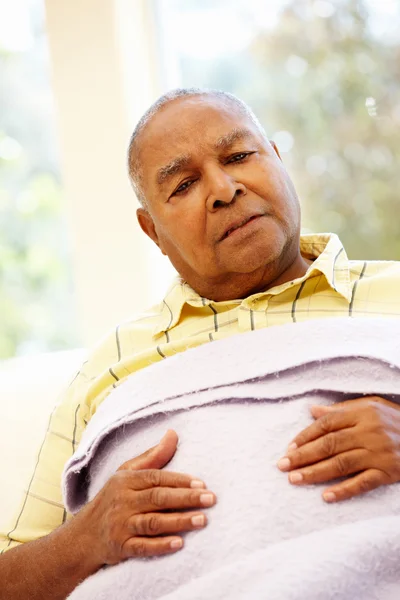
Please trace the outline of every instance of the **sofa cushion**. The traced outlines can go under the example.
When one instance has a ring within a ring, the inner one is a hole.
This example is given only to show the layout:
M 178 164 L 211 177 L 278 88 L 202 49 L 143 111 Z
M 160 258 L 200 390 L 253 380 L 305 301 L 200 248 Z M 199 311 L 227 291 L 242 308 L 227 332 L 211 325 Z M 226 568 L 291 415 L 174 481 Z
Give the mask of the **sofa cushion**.
M 0 531 L 4 530 L 20 504 L 22 497 L 32 475 L 51 413 L 62 392 L 84 360 L 86 351 L 80 349 L 39 355 L 32 357 L 24 357 L 5 361 L 0 364 L 0 420 L 1 424 L 0 445 L 0 485 L 2 492 L 0 496 Z

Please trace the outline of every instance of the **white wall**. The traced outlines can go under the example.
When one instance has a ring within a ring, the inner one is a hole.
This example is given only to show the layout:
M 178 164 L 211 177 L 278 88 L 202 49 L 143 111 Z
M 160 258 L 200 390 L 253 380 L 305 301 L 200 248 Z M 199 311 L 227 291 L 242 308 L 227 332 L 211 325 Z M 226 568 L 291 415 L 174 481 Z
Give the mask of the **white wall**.
M 52 68 L 52 78 L 58 118 L 61 162 L 68 211 L 77 305 L 83 344 L 91 345 L 110 327 L 159 299 L 172 272 L 165 261 L 154 251 L 137 224 L 135 213 L 137 204 L 126 175 L 126 149 L 134 124 L 149 105 L 161 92 L 157 70 L 156 34 L 151 12 L 151 3 L 144 0 L 46 0 L 46 16 Z

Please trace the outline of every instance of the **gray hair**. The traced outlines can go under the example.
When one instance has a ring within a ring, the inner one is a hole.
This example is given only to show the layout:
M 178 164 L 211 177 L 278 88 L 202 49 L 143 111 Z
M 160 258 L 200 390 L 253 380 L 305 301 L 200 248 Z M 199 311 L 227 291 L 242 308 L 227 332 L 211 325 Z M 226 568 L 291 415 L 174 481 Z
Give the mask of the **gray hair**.
M 130 139 L 128 150 L 128 170 L 131 183 L 135 193 L 141 205 L 147 210 L 148 203 L 143 191 L 142 178 L 142 167 L 139 156 L 139 147 L 138 138 L 155 115 L 167 104 L 179 98 L 197 96 L 207 96 L 221 100 L 223 103 L 233 105 L 244 115 L 248 117 L 266 138 L 266 134 L 264 129 L 250 107 L 244 102 L 231 93 L 220 90 L 195 88 L 177 88 L 164 94 L 153 103 L 140 119 L 137 124 Z

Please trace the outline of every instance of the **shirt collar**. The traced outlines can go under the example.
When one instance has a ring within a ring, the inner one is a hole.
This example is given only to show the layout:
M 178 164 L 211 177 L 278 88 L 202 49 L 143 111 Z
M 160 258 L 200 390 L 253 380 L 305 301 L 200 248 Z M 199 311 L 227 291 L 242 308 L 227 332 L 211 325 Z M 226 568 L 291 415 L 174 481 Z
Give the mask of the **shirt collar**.
M 162 302 L 161 309 L 161 313 L 158 321 L 153 331 L 153 337 L 171 329 L 179 322 L 183 308 L 187 304 L 195 307 L 208 306 L 211 301 L 202 297 L 196 292 L 178 275 L 174 280 Z
M 328 284 L 339 294 L 350 303 L 352 290 L 351 286 L 349 261 L 345 250 L 339 238 L 336 234 L 328 233 L 312 234 L 302 235 L 300 241 L 300 249 L 303 256 L 313 261 L 302 280 L 304 280 L 308 278 L 317 271 L 324 275 Z
M 349 302 L 351 301 L 351 292 L 349 262 L 344 248 L 337 235 L 330 233 L 310 234 L 302 235 L 300 239 L 300 249 L 303 256 L 313 261 L 305 275 L 295 282 L 302 282 L 318 272 L 324 275 L 328 284 L 339 294 Z M 212 301 L 199 295 L 178 275 L 173 282 L 162 302 L 160 317 L 153 331 L 154 337 L 171 329 L 179 322 L 183 308 L 186 304 L 195 307 L 209 306 Z M 292 282 L 288 282 L 279 286 L 257 294 L 258 297 L 267 294 L 276 295 L 290 286 Z M 239 304 L 243 300 L 232 300 L 223 303 Z

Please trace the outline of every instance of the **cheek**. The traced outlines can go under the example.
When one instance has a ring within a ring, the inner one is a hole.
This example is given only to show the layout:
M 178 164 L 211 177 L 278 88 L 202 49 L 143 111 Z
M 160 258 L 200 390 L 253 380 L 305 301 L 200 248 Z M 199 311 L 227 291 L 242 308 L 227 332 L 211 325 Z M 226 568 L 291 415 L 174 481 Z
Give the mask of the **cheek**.
M 163 244 L 182 252 L 188 255 L 196 253 L 196 249 L 203 245 L 205 236 L 204 214 L 190 206 L 182 203 L 182 208 L 175 206 L 169 212 L 163 220 L 163 225 L 159 231 L 159 237 Z
M 277 218 L 286 222 L 291 221 L 299 214 L 299 202 L 293 185 L 285 169 L 280 165 L 272 164 L 264 164 L 260 169 L 256 178 L 253 179 L 252 190 L 267 201 L 268 207 Z

